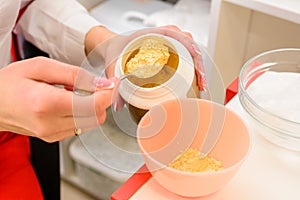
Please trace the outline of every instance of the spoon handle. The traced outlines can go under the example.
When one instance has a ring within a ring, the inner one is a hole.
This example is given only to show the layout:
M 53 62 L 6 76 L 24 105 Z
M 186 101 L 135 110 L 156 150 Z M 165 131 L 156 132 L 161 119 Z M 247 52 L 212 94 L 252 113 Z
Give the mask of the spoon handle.
M 129 74 L 124 74 L 119 77 L 120 81 L 121 80 L 125 79 L 131 76 L 136 77 L 138 77 L 136 75 L 132 74 L 131 74 L 127 73 Z

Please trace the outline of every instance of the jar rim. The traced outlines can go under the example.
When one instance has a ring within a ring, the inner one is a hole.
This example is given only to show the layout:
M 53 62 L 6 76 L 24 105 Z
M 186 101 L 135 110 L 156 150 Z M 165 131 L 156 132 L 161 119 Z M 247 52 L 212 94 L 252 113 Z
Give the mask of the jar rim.
M 175 73 L 166 81 L 160 85 L 153 87 L 149 88 L 141 87 L 135 84 L 128 80 L 121 80 L 124 81 L 119 88 L 120 95 L 124 98 L 125 102 L 129 100 L 129 97 L 132 98 L 132 94 L 138 90 L 142 93 L 146 93 L 148 92 L 152 99 L 143 99 L 137 96 L 137 100 L 131 100 L 135 102 L 141 101 L 144 105 L 138 105 L 141 103 L 131 104 L 138 107 L 144 109 L 150 108 L 151 106 L 174 97 L 175 92 L 179 93 L 175 96 L 181 98 L 183 93 L 187 93 L 193 82 L 195 76 L 194 71 L 194 67 L 193 60 L 190 54 L 186 48 L 178 41 L 170 37 L 163 35 L 150 33 L 152 34 L 147 34 L 137 37 L 126 46 L 117 61 L 115 71 L 116 75 L 123 75 L 124 73 L 122 64 L 123 60 L 123 56 L 124 52 L 128 51 L 128 47 L 133 43 L 140 41 L 145 37 L 153 36 L 158 37 L 172 45 L 171 47 L 178 55 L 179 60 L 178 62 L 178 66 Z M 165 88 L 173 92 L 172 94 L 168 94 Z M 178 84 L 184 80 L 185 84 Z M 157 94 L 159 92 L 163 92 L 165 93 Z

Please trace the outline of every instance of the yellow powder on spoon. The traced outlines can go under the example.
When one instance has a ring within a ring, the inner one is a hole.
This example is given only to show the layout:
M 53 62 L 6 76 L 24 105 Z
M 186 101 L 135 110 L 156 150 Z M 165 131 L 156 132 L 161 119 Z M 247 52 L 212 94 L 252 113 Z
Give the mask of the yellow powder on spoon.
M 158 73 L 162 68 L 168 61 L 170 55 L 168 47 L 161 43 L 160 41 L 152 39 L 146 39 L 142 44 L 137 54 L 126 63 L 126 73 L 134 74 L 138 76 L 139 77 L 150 77 Z

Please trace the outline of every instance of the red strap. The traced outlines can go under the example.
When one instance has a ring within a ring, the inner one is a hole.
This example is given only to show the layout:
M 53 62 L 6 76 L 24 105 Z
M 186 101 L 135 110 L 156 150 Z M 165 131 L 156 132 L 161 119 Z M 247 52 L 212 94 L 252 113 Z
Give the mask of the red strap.
M 17 35 L 13 33 L 12 34 L 12 38 L 11 53 L 12 61 L 14 62 L 20 60 L 21 58 L 18 48 L 18 44 Z M 16 22 L 17 25 L 17 23 L 24 13 L 29 5 L 33 2 L 32 1 L 30 2 L 25 6 L 21 9 L 20 9 Z
M 8 132 L 0 132 L 0 140 L 1 138 L 0 147 L 1 152 L 0 155 L 0 199 L 9 199 L 38 200 L 43 199 L 43 197 L 41 189 L 33 168 L 30 161 L 30 149 L 29 138 L 26 136 L 12 133 Z
M 21 57 L 20 56 L 18 49 L 17 38 L 15 34 L 13 33 L 12 32 L 12 37 L 11 52 L 11 58 L 13 62 L 20 60 Z

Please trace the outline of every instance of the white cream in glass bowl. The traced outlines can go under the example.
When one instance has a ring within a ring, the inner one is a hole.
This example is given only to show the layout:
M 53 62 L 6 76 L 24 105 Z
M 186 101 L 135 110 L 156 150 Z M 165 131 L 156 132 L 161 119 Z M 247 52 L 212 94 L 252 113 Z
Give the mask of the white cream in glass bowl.
M 243 107 L 251 117 L 252 127 L 270 141 L 280 146 L 291 150 L 300 151 L 300 49 L 277 49 L 259 54 L 248 61 L 243 67 L 240 73 L 239 80 L 239 98 Z

